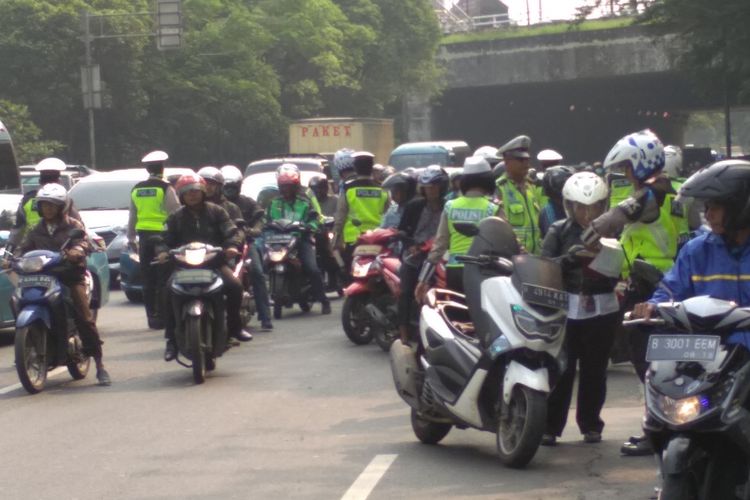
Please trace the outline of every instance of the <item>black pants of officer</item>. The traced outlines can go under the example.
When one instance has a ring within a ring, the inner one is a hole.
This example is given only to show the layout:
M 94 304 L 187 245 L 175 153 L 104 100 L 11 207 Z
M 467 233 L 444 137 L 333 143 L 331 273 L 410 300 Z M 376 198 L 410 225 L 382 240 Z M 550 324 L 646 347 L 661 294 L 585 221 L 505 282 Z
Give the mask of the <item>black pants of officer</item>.
M 240 311 L 243 291 L 243 287 L 239 280 L 234 276 L 232 270 L 227 265 L 223 265 L 216 270 L 221 276 L 223 280 L 223 291 L 225 298 L 227 329 L 229 336 L 236 336 L 241 332 L 242 328 Z M 166 303 L 164 319 L 165 319 L 165 338 L 174 342 L 176 323 L 175 312 L 172 303 L 173 292 L 171 290 L 171 284 L 172 278 L 170 278 L 166 287 Z
M 143 291 L 143 299 L 149 326 L 160 327 L 163 320 L 163 311 L 165 307 L 164 303 L 165 299 L 163 291 L 168 277 L 163 266 L 150 264 L 156 257 L 155 247 L 156 243 L 150 239 L 155 236 L 160 236 L 164 233 L 157 231 L 138 231 L 139 245 L 139 256 L 141 271 Z
M 606 380 L 609 355 L 614 339 L 615 328 L 621 320 L 620 312 L 614 313 L 583 320 L 567 320 L 565 346 L 567 353 L 567 366 L 548 399 L 547 434 L 561 436 L 566 423 L 571 402 L 577 365 L 580 365 L 577 397 L 576 420 L 582 434 L 593 431 L 601 433 L 604 427 L 600 414 L 606 398 Z

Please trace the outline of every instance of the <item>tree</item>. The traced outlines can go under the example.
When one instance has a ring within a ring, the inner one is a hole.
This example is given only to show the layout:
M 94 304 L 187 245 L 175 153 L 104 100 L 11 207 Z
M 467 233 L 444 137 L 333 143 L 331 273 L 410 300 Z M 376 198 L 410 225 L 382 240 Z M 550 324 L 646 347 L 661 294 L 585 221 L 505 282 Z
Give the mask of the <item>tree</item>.
M 15 104 L 6 100 L 0 100 L 0 117 L 11 134 L 17 159 L 20 165 L 36 163 L 42 159 L 51 156 L 64 149 L 64 145 L 58 141 L 42 140 L 41 130 L 31 119 L 28 108 L 24 105 Z

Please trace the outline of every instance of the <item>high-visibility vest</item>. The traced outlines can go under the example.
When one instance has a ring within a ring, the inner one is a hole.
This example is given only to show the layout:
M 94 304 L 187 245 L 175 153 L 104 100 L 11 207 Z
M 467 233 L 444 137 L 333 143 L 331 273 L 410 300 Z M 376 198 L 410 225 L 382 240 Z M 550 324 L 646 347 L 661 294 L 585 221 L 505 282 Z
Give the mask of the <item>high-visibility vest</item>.
M 135 227 L 136 231 L 163 231 L 166 220 L 169 215 L 164 206 L 165 193 L 168 183 L 157 179 L 149 179 L 136 185 L 131 192 L 131 198 L 137 214 L 137 221 Z
M 23 208 L 26 219 L 26 230 L 29 230 L 38 224 L 41 219 L 40 215 L 37 208 L 37 200 L 35 196 L 28 199 Z
M 609 206 L 611 208 L 616 206 L 623 201 L 630 197 L 633 192 L 633 187 L 629 180 L 620 174 L 610 174 L 608 178 L 608 182 L 610 190 Z
M 360 234 L 368 230 L 374 229 L 380 226 L 385 208 L 388 201 L 388 195 L 383 189 L 373 183 L 372 185 L 353 185 L 346 188 L 345 194 L 348 205 L 348 212 L 343 231 L 344 242 L 348 244 L 355 243 Z M 359 226 L 355 226 L 352 221 L 357 218 L 361 223 Z
M 693 200 L 677 199 L 677 194 L 685 179 L 671 179 L 671 184 L 675 194 L 668 194 L 664 205 L 669 211 L 672 221 L 677 232 L 679 241 L 678 245 L 687 241 L 690 237 L 689 216 L 690 204 Z
M 449 250 L 449 260 L 446 266 L 453 267 L 461 267 L 464 265 L 456 261 L 456 257 L 467 253 L 473 240 L 473 237 L 463 235 L 455 229 L 455 223 L 464 222 L 478 224 L 480 221 L 497 213 L 499 207 L 494 203 L 485 197 L 472 197 L 463 196 L 446 202 L 444 209 L 448 223 L 450 237 Z
M 512 227 L 520 243 L 529 254 L 538 254 L 540 250 L 540 231 L 538 226 L 539 208 L 536 203 L 535 187 L 527 183 L 523 194 L 504 174 L 497 182 L 497 187 L 501 197 L 504 211 L 507 221 Z
M 672 267 L 676 253 L 678 236 L 677 231 L 672 221 L 669 210 L 662 206 L 659 217 L 656 221 L 649 223 L 635 222 L 626 226 L 620 239 L 626 258 L 623 270 L 623 276 L 627 277 L 630 271 L 630 267 L 636 258 L 640 258 L 665 272 Z M 668 205 L 665 200 L 664 206 Z

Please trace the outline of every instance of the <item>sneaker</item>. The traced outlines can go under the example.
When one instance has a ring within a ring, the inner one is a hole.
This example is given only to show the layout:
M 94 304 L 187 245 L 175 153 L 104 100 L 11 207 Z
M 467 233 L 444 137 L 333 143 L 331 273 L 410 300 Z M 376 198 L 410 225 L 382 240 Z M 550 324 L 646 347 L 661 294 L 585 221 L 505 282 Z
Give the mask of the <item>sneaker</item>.
M 171 340 L 166 341 L 166 346 L 164 354 L 164 360 L 167 362 L 174 360 L 177 356 L 177 349 L 175 343 Z
M 543 434 L 542 439 L 540 444 L 543 446 L 556 446 L 556 436 L 551 434 Z
M 266 320 L 261 323 L 261 331 L 265 331 L 265 332 L 274 330 L 273 329 L 273 325 L 271 321 L 270 320 Z
M 98 384 L 102 386 L 110 386 L 111 384 L 111 379 L 106 369 L 102 368 L 103 369 L 97 370 L 96 377 L 98 381 Z
M 331 314 L 331 307 L 330 302 L 326 301 L 321 304 L 321 314 L 326 315 Z
M 643 456 L 652 455 L 654 452 L 649 441 L 647 440 L 642 440 L 635 443 L 629 441 L 623 444 L 620 450 L 623 455 L 628 456 Z
M 590 431 L 583 433 L 583 441 L 586 443 L 597 443 L 601 442 L 602 438 L 602 436 L 600 432 L 594 431 Z

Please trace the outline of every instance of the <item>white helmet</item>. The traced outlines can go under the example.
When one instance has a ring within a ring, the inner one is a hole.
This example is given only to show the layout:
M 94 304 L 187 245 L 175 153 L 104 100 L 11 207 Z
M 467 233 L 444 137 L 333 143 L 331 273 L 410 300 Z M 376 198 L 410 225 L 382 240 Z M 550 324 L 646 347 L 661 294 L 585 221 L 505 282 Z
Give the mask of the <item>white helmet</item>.
M 161 164 L 167 161 L 169 157 L 167 153 L 163 151 L 157 150 L 149 153 L 144 156 L 141 161 L 143 165 L 150 164 Z
M 575 204 L 579 204 L 599 209 L 602 214 L 606 209 L 608 204 L 609 190 L 604 180 L 599 176 L 591 172 L 580 172 L 572 175 L 565 183 L 562 192 L 566 214 L 571 218 L 573 217 L 573 211 Z
M 608 170 L 624 161 L 630 162 L 636 180 L 644 181 L 660 172 L 664 166 L 665 157 L 663 144 L 660 140 L 652 131 L 645 129 L 628 135 L 619 140 L 607 155 L 603 167 Z
M 221 172 L 217 167 L 213 166 L 204 166 L 197 172 L 200 177 L 207 181 L 212 181 L 217 183 L 223 185 L 225 181 L 223 176 Z
M 485 158 L 478 156 L 472 156 L 466 158 L 464 162 L 463 169 L 463 176 L 473 175 L 477 175 L 491 173 L 492 169 L 489 163 Z
M 561 154 L 556 151 L 551 149 L 546 149 L 539 152 L 537 156 L 537 160 L 541 162 L 553 162 L 557 161 L 558 162 L 564 160 Z
M 42 160 L 35 166 L 35 170 L 40 172 L 43 171 L 56 171 L 61 172 L 66 169 L 66 164 L 61 160 L 57 158 L 53 157 L 49 157 Z
M 497 153 L 498 149 L 492 146 L 480 146 L 473 154 L 473 156 L 481 157 L 486 159 L 489 162 L 495 161 L 496 162 L 501 160 Z
M 68 198 L 65 187 L 56 183 L 49 183 L 42 186 L 37 192 L 36 197 L 37 204 L 43 201 L 49 202 L 61 206 L 65 206 Z
M 665 160 L 664 171 L 669 177 L 676 178 L 681 176 L 683 160 L 681 148 L 671 145 L 669 145 L 664 147 Z
M 240 183 L 243 179 L 242 173 L 239 168 L 233 165 L 226 165 L 221 167 L 220 171 L 223 176 L 225 183 Z

